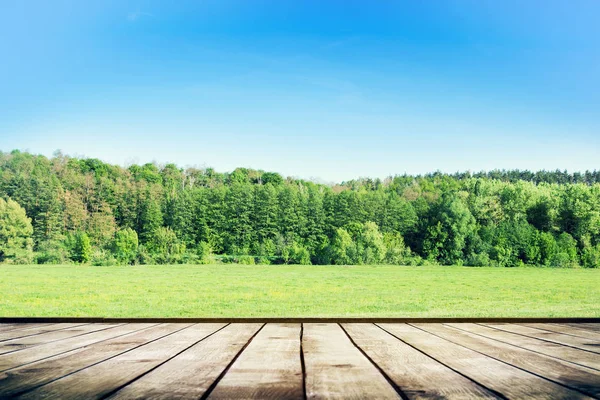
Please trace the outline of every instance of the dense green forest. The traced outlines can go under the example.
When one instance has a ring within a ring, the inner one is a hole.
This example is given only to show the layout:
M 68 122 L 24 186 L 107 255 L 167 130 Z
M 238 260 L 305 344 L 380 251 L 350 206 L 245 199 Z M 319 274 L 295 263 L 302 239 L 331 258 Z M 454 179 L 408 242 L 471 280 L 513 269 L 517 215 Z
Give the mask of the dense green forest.
M 586 173 L 510 171 L 447 174 L 439 173 L 416 176 L 401 175 L 383 179 L 359 179 L 334 185 L 327 185 L 282 176 L 276 173 L 239 168 L 230 173 L 219 173 L 210 168 L 180 168 L 173 164 L 159 166 L 154 164 L 136 165 L 124 168 L 93 159 L 74 158 L 57 153 L 51 158 L 18 151 L 0 154 L 0 261 L 7 263 L 91 263 L 95 265 L 201 263 L 387 264 L 412 265 L 431 264 L 511 267 L 525 265 L 598 267 L 600 263 L 600 171 Z

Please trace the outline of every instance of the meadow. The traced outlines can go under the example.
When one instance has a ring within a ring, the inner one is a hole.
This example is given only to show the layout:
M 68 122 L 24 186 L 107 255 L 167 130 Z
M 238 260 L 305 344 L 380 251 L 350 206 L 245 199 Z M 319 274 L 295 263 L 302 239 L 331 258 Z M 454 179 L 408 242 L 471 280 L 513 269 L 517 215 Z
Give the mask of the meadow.
M 440 266 L 405 267 L 399 266 L 288 266 L 196 265 L 123 266 L 29 265 L 0 266 L 0 316 L 173 317 L 483 317 L 600 317 L 600 269 L 509 268 Z

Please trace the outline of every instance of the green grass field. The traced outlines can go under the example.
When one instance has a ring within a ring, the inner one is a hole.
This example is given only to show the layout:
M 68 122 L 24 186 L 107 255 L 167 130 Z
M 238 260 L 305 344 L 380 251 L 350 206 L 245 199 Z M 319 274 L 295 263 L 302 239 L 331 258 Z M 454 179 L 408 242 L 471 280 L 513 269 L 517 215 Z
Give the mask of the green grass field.
M 81 266 L 32 266 L 0 266 L 0 316 L 85 316 L 110 317 L 392 317 L 600 317 L 600 270 L 523 268 L 414 267 L 382 266 L 241 266 L 237 265 L 101 267 Z

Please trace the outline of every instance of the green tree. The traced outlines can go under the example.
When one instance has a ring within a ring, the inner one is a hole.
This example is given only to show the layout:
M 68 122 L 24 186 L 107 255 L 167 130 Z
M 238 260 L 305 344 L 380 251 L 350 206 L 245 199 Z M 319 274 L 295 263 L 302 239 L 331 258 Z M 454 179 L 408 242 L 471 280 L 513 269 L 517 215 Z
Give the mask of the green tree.
M 33 228 L 31 223 L 31 219 L 27 217 L 25 210 L 16 202 L 9 198 L 6 200 L 0 198 L 0 262 L 24 263 L 31 262 L 33 254 L 32 251 L 32 240 Z
M 136 232 L 130 228 L 126 228 L 116 232 L 113 245 L 113 251 L 116 258 L 119 262 L 127 264 L 133 263 L 136 258 L 139 244 L 138 240 L 138 236 Z
M 92 247 L 90 239 L 86 232 L 75 232 L 77 233 L 70 234 L 67 239 L 68 245 L 69 250 L 70 248 L 70 256 L 71 260 L 80 263 L 86 263 L 91 260 L 92 254 Z
M 444 193 L 436 205 L 433 207 L 428 226 L 423 248 L 427 256 L 448 265 L 460 263 L 465 260 L 465 250 L 467 246 L 467 238 L 471 236 L 476 229 L 476 225 L 475 220 L 463 200 L 457 195 L 453 193 Z

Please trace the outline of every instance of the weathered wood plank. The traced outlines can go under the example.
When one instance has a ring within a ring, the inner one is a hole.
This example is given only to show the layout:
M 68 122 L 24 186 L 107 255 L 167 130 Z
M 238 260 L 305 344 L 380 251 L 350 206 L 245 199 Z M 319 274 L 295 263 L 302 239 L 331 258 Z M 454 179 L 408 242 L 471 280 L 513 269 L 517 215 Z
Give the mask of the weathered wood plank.
M 300 354 L 300 324 L 275 324 L 266 324 L 253 339 L 210 393 L 209 399 L 263 399 L 268 398 L 303 399 L 303 378 Z
M 42 334 L 71 327 L 81 326 L 86 325 L 81 323 L 58 323 L 56 324 L 49 324 L 45 325 L 41 324 L 37 324 L 37 326 L 32 326 L 21 329 L 9 330 L 5 332 L 0 332 L 0 345 L 4 342 L 11 340 Z
M 435 398 L 454 399 L 483 398 L 498 398 L 489 391 L 396 338 L 373 324 L 342 324 L 344 328 L 356 343 L 396 384 L 409 399 L 431 399 Z
M 94 343 L 113 338 L 139 329 L 143 329 L 144 326 L 149 327 L 156 324 L 126 324 L 108 329 L 94 332 L 88 334 L 62 340 L 61 341 L 48 343 L 11 353 L 0 355 L 0 372 L 32 363 L 44 359 L 76 350 Z
M 585 329 L 598 332 L 599 330 L 600 332 L 600 323 L 564 323 L 563 325 L 571 326 L 576 328 Z
M 42 386 L 23 395 L 22 398 L 34 399 L 43 398 L 78 399 L 99 399 L 108 395 L 198 342 L 208 335 L 221 328 L 225 324 L 196 324 L 178 330 L 173 333 L 102 362 Z
M 64 339 L 78 336 L 93 332 L 111 328 L 117 326 L 117 324 L 88 324 L 84 325 L 79 325 L 36 335 L 11 340 L 0 343 L 0 355 L 10 353 L 24 349 L 44 344 L 52 343 Z
M 527 326 L 548 331 L 570 335 L 579 337 L 587 339 L 599 341 L 600 339 L 600 332 L 596 332 L 592 330 L 584 329 L 580 327 L 575 327 L 567 325 L 559 324 L 533 323 L 524 323 L 519 325 Z
M 338 324 L 304 323 L 303 342 L 303 347 L 306 370 L 306 392 L 307 398 L 319 399 L 323 398 L 349 398 L 358 399 L 362 398 L 395 399 L 401 398 L 393 387 L 382 374 L 354 345 Z
M 441 337 L 446 340 L 466 347 L 515 366 L 547 378 L 556 382 L 592 396 L 600 397 L 600 372 L 589 368 L 580 366 L 537 353 L 460 330 L 452 326 L 437 324 L 410 324 L 423 330 Z
M 483 324 L 483 325 L 533 338 L 544 340 L 559 344 L 565 345 L 600 354 L 600 340 L 586 339 L 574 336 L 543 330 L 533 327 L 525 326 L 514 324 Z
M 595 369 L 600 370 L 600 355 L 558 344 L 544 341 L 537 339 L 478 324 L 468 324 L 460 324 L 460 328 L 486 337 L 507 343 L 556 358 Z M 448 324 L 454 326 L 457 324 Z
M 33 328 L 47 326 L 52 324 L 50 323 L 1 323 L 0 326 L 0 333 L 1 333 L 14 330 L 19 330 Z
M 486 387 L 509 398 L 559 398 L 580 399 L 589 397 L 519 369 L 506 364 L 467 348 L 458 345 L 414 327 L 404 324 L 380 324 L 380 326 L 401 340 L 420 350 L 442 363 Z
M 122 389 L 109 398 L 114 399 L 183 399 L 198 399 L 202 397 L 213 383 L 263 324 L 231 324 L 190 348 L 166 363 Z
M 144 323 L 140 324 L 127 324 L 111 329 L 84 336 L 95 336 L 92 341 L 79 348 L 74 348 L 70 351 L 0 373 L 0 398 L 13 396 L 90 366 L 153 340 L 169 334 L 182 326 L 175 324 L 165 324 L 158 326 L 154 324 Z M 22 353 L 29 352 L 38 348 L 26 349 Z M 14 363 L 22 362 L 17 358 Z M 11 356 L 18 355 L 14 352 Z M 32 358 L 37 356 L 27 355 Z

